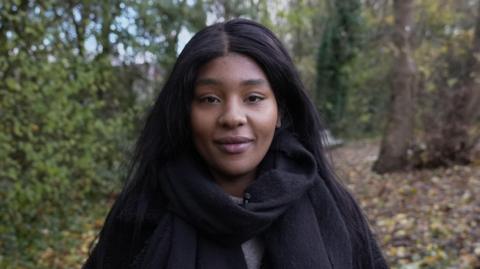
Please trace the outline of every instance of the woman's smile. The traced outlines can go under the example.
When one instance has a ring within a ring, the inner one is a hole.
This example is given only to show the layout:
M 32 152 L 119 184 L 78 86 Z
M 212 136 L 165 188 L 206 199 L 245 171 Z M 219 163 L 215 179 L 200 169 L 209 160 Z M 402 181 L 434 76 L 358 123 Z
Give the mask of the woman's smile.
M 240 154 L 246 152 L 252 145 L 254 141 L 254 139 L 248 137 L 242 136 L 228 136 L 220 138 L 214 140 L 214 141 L 218 146 L 220 150 L 228 154 Z

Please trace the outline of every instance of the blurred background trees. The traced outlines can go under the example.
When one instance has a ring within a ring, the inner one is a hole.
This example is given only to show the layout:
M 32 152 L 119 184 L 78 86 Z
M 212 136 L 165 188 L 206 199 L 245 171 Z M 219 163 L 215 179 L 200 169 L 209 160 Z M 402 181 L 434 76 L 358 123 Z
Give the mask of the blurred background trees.
M 315 99 L 322 114 L 328 124 L 336 133 L 341 132 L 342 127 L 341 125 L 345 112 L 350 80 L 350 75 L 347 71 L 353 60 L 361 48 L 362 28 L 360 4 L 360 0 L 342 0 L 338 1 L 327 1 L 328 18 L 324 21 L 324 27 L 317 55 L 317 65 L 315 95 Z
M 391 107 L 379 157 L 374 167 L 377 172 L 388 172 L 413 167 L 417 168 L 447 166 L 458 164 L 470 164 L 473 160 L 473 150 L 480 138 L 479 128 L 480 97 L 478 60 L 480 47 L 480 6 L 478 1 L 439 1 L 431 2 L 427 1 L 413 5 L 416 1 L 394 1 L 394 9 L 396 26 L 394 40 L 396 57 L 391 74 L 392 86 L 392 98 L 390 102 Z M 413 17 L 416 12 L 434 20 L 432 29 L 427 27 L 431 25 L 423 18 L 419 20 L 418 29 L 414 24 Z M 440 13 L 446 9 L 455 10 L 455 14 Z M 412 43 L 417 44 L 418 48 L 413 48 L 416 57 L 412 58 Z M 413 124 L 415 115 L 419 120 L 418 125 Z M 420 66 L 418 74 L 415 62 L 419 62 Z M 418 96 L 418 102 L 414 103 L 414 96 Z M 417 108 L 421 111 L 418 115 L 414 113 Z M 415 130 L 418 136 L 413 136 Z
M 289 50 L 311 95 L 334 134 L 347 139 L 383 138 L 380 161 L 387 162 L 400 158 L 396 165 L 378 165 L 377 172 L 416 168 L 429 168 L 476 162 L 474 151 L 480 136 L 480 91 L 479 87 L 480 17 L 480 1 L 464 0 L 413 0 L 409 1 L 377 0 L 263 0 L 237 1 L 215 0 L 181 0 L 139 1 L 135 0 L 63 1 L 1 0 L 0 8 L 0 268 L 61 268 L 78 267 L 85 257 L 88 245 L 101 225 L 112 199 L 120 189 L 132 144 L 142 123 L 143 113 L 153 101 L 182 47 L 196 31 L 212 23 L 238 17 L 252 18 L 264 24 L 276 32 Z M 401 7 L 409 3 L 410 15 Z
M 413 25 L 414 9 L 412 0 L 394 0 L 393 5 L 395 25 L 392 37 L 394 45 L 394 63 L 391 69 L 391 86 L 390 101 L 386 125 L 379 156 L 373 168 L 376 172 L 384 172 L 402 169 L 408 165 L 407 152 L 413 143 L 414 117 L 415 110 L 414 97 L 417 88 L 416 73 L 416 65 L 412 57 L 411 40 Z

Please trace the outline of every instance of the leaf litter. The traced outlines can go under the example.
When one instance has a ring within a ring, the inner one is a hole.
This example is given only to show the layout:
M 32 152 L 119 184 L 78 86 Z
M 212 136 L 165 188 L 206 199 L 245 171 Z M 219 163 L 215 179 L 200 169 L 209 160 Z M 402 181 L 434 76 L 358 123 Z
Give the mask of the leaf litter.
M 448 168 L 441 168 L 430 170 L 416 170 L 392 173 L 380 175 L 373 172 L 371 168 L 377 157 L 379 146 L 377 141 L 365 140 L 349 143 L 331 151 L 331 158 L 338 175 L 354 194 L 364 210 L 380 245 L 389 263 L 392 268 L 457 268 L 476 269 L 480 268 L 480 162 L 475 162 L 469 166 L 455 166 Z

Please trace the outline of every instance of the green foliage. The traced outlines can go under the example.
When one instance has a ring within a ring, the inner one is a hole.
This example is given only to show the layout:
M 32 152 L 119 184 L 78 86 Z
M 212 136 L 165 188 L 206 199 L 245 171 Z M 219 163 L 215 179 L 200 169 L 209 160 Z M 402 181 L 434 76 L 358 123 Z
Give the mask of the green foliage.
M 348 98 L 346 99 L 344 116 L 336 123 L 338 129 L 344 137 L 353 138 L 377 136 L 382 131 L 384 119 L 386 118 L 387 105 L 388 101 L 390 67 L 392 63 L 392 55 L 386 50 L 370 50 L 362 52 L 352 59 L 350 63 L 344 67 L 342 71 L 349 78 L 348 91 Z
M 279 10 L 275 15 L 275 20 L 277 23 L 271 26 L 273 30 L 284 42 L 291 54 L 294 62 L 298 70 L 307 90 L 314 96 L 316 85 L 316 62 L 315 53 L 320 43 L 319 37 L 324 27 L 324 22 L 328 16 L 325 1 L 308 0 L 288 1 L 288 8 Z
M 124 15 L 130 18 L 132 23 L 138 32 L 137 35 L 137 41 L 141 47 L 146 47 L 156 55 L 159 64 L 166 69 L 172 67 L 176 59 L 178 39 L 181 31 L 184 30 L 195 32 L 205 26 L 206 16 L 203 1 L 195 1 L 191 5 L 186 0 L 178 1 L 169 0 L 171 1 L 135 1 L 129 4 L 130 13 Z
M 349 88 L 349 78 L 345 70 L 346 67 L 356 54 L 360 46 L 361 21 L 360 18 L 360 2 L 357 0 L 343 0 L 331 2 L 331 14 L 326 24 L 323 34 L 317 57 L 317 78 L 316 101 L 326 120 L 335 131 L 338 131 L 338 123 L 344 116 Z
M 8 260 L 22 262 L 16 266 L 27 267 L 36 264 L 38 252 L 48 247 L 61 254 L 65 247 L 56 237 L 44 237 L 45 231 L 53 235 L 61 234 L 62 230 L 75 226 L 76 218 L 70 218 L 71 212 L 81 212 L 88 209 L 88 203 L 119 189 L 121 179 L 120 172 L 120 165 L 126 151 L 131 143 L 131 136 L 134 126 L 135 107 L 122 107 L 121 111 L 109 115 L 107 108 L 112 109 L 110 101 L 101 97 L 105 92 L 119 89 L 110 88 L 109 83 L 115 80 L 114 69 L 99 63 L 89 63 L 77 58 L 44 62 L 41 66 L 21 52 L 8 60 L 20 64 L 15 70 L 13 77 L 7 77 L 1 85 L 0 106 L 2 110 L 0 117 L 0 144 L 2 148 L 0 152 L 0 175 L 2 187 L 0 193 L 4 204 L 1 208 L 0 219 L 2 234 L 1 252 L 8 265 Z
M 106 198 L 119 191 L 125 172 L 126 156 L 132 144 L 144 106 L 137 101 L 137 96 L 132 87 L 139 74 L 127 70 L 137 68 L 111 64 L 118 40 L 101 37 L 102 30 L 113 29 L 114 19 L 119 13 L 115 6 L 108 10 L 102 3 L 81 3 L 71 6 L 61 1 L 49 1 L 43 4 L 24 1 L 7 1 L 0 4 L 0 110 L 0 268 L 55 268 L 76 267 L 85 259 L 88 246 L 95 236 L 94 230 L 103 219 L 109 206 Z M 88 48 L 85 43 L 87 38 L 95 38 L 100 46 L 96 48 Z M 92 26 L 100 31 L 91 31 Z M 125 38 L 123 44 L 130 44 Z
M 233 0 L 228 1 L 218 0 L 206 0 L 197 2 L 202 2 L 207 12 L 216 17 L 216 21 L 223 20 L 229 20 L 234 18 L 243 17 L 259 20 L 262 13 L 266 11 L 265 8 L 265 4 L 268 2 L 264 0 L 257 1 Z

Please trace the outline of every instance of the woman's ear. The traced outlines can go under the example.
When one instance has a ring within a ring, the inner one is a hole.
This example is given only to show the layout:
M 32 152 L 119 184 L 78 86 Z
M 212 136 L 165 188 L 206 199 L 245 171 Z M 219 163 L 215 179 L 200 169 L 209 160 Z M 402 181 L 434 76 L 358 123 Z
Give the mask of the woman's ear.
M 276 128 L 280 128 L 281 126 L 281 117 L 282 116 L 278 115 L 276 124 Z

